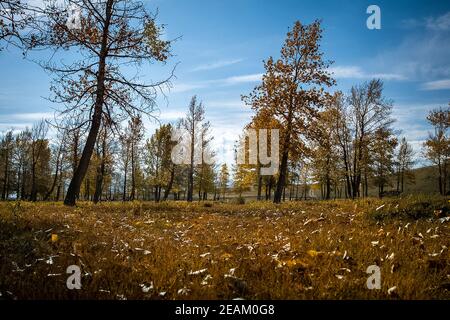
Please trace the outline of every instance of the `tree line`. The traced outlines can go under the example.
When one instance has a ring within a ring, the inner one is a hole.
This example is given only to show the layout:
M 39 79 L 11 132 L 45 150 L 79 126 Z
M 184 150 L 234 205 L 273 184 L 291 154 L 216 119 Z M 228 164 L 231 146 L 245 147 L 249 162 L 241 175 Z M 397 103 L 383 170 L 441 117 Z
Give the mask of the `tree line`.
M 162 40 L 164 26 L 156 24 L 156 14 L 149 13 L 141 1 L 109 0 L 65 0 L 63 6 L 53 0 L 40 7 L 14 0 L 0 2 L 0 41 L 21 48 L 25 57 L 37 50 L 48 52 L 50 59 L 36 62 L 53 76 L 50 101 L 62 107 L 53 121 L 40 121 L 31 128 L 16 132 L 11 130 L 2 134 L 0 154 L 2 199 L 63 200 L 66 205 L 74 205 L 77 200 L 149 200 L 184 199 L 188 201 L 223 198 L 230 187 L 241 196 L 247 190 L 255 186 L 258 199 L 267 199 L 279 203 L 289 195 L 290 200 L 308 197 L 307 190 L 313 185 L 320 185 L 322 198 L 341 197 L 353 198 L 367 196 L 371 184 L 377 185 L 379 197 L 385 195 L 395 176 L 395 193 L 400 194 L 413 178 L 411 171 L 415 161 L 411 145 L 394 130 L 392 114 L 393 102 L 383 95 L 383 81 L 375 79 L 352 87 L 349 93 L 330 91 L 336 82 L 329 70 L 332 62 L 325 60 L 320 46 L 323 31 L 319 20 L 308 25 L 296 22 L 287 35 L 278 58 L 270 57 L 264 62 L 265 72 L 259 85 L 241 99 L 256 112 L 252 120 L 243 130 L 275 129 L 280 129 L 280 160 L 278 174 L 270 176 L 260 175 L 260 165 L 234 163 L 230 173 L 227 164 L 202 161 L 204 156 L 214 159 L 214 152 L 211 148 L 210 122 L 206 121 L 204 107 L 194 96 L 189 104 L 186 116 L 175 124 L 163 124 L 146 141 L 143 116 L 153 117 L 157 96 L 171 87 L 173 67 L 165 79 L 143 81 L 132 69 L 148 71 L 151 64 L 165 65 L 170 57 L 172 40 Z M 447 132 L 450 120 L 449 107 L 431 111 L 427 119 L 434 129 L 424 146 L 424 156 L 437 166 L 440 193 L 445 195 L 448 189 L 449 139 Z M 174 129 L 184 129 L 188 136 L 186 148 L 189 152 L 188 163 L 176 164 L 171 157 L 175 142 L 171 134 Z M 50 140 L 48 136 L 49 125 L 57 135 Z M 197 149 L 201 149 L 199 161 Z
M 230 176 L 227 165 L 223 164 L 219 167 L 217 163 L 195 163 L 193 158 L 191 164 L 176 164 L 172 159 L 172 150 L 178 142 L 173 140 L 173 127 L 188 128 L 195 142 L 199 136 L 204 149 L 212 140 L 209 131 L 209 123 L 204 120 L 204 109 L 194 96 L 191 101 L 185 118 L 180 119 L 176 124 L 161 124 L 149 138 L 145 139 L 145 130 L 141 116 L 134 117 L 116 132 L 111 132 L 106 125 L 99 129 L 99 138 L 95 145 L 92 157 L 76 198 L 95 202 L 102 201 L 119 201 L 146 200 L 163 201 L 168 199 L 193 201 L 193 199 L 206 200 L 219 200 L 224 198 L 230 186 Z M 67 195 L 69 183 L 76 172 L 83 146 L 88 138 L 88 134 L 77 127 L 71 127 L 67 122 L 63 127 L 55 128 L 44 119 L 29 128 L 19 131 L 10 130 L 3 133 L 0 138 L 0 162 L 4 164 L 0 170 L 1 194 L 2 200 L 17 199 L 33 201 L 42 200 L 60 201 Z M 49 137 L 49 128 L 54 130 L 53 137 Z M 193 150 L 197 148 L 194 144 Z
M 416 160 L 412 147 L 404 137 L 399 137 L 393 126 L 395 121 L 392 116 L 393 102 L 383 95 L 383 82 L 377 78 L 352 87 L 348 95 L 338 91 L 332 92 L 328 89 L 336 83 L 329 71 L 331 62 L 324 59 L 320 47 L 322 33 L 321 22 L 317 20 L 307 26 L 297 21 L 288 33 L 278 58 L 269 57 L 264 63 L 265 72 L 260 83 L 250 94 L 242 96 L 243 101 L 255 111 L 255 115 L 247 127 L 258 130 L 277 127 L 280 131 L 280 158 L 279 173 L 275 176 L 260 176 L 258 165 L 240 165 L 239 175 L 240 189 L 247 188 L 256 183 L 257 198 L 261 200 L 263 184 L 266 191 L 265 199 L 270 199 L 272 190 L 275 204 L 285 199 L 288 188 L 290 198 L 298 198 L 298 186 L 303 184 L 303 196 L 307 197 L 307 188 L 313 184 L 320 185 L 322 199 L 339 197 L 354 198 L 368 196 L 370 184 L 376 185 L 380 197 L 392 193 L 397 195 L 404 191 L 406 183 L 413 181 L 412 169 Z M 424 144 L 424 156 L 438 167 L 439 190 L 442 195 L 447 194 L 450 142 L 447 130 L 450 123 L 450 107 L 430 111 L 427 119 L 434 130 Z M 394 192 L 385 190 L 396 180 Z

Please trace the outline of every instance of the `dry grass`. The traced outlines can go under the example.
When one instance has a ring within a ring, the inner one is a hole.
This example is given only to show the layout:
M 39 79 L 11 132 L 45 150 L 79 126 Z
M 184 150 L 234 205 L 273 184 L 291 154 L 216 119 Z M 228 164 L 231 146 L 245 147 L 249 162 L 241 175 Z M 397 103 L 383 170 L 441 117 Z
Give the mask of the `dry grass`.
M 450 299 L 449 234 L 449 222 L 433 216 L 434 212 L 445 215 L 448 207 L 447 199 L 409 198 L 402 200 L 384 200 L 309 202 L 286 203 L 278 206 L 268 203 L 251 203 L 244 205 L 219 204 L 151 203 L 105 203 L 97 205 L 81 202 L 77 208 L 68 208 L 58 203 L 1 203 L 0 209 L 0 298 L 37 299 L 219 299 L 243 298 L 248 299 Z M 66 285 L 66 268 L 73 264 L 79 265 L 83 272 L 81 290 L 67 290 Z M 382 289 L 377 290 L 366 289 L 367 267 L 374 264 L 381 268 Z M 408 215 L 410 203 L 415 214 Z M 395 286 L 396 290 L 388 295 L 388 289 Z M 425 202 L 429 205 L 416 205 Z

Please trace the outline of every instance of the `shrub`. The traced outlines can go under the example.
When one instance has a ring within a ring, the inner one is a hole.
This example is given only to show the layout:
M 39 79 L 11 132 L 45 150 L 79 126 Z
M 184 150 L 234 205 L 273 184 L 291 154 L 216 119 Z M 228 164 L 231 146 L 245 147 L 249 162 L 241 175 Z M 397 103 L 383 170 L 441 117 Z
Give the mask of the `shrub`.
M 233 203 L 241 205 L 245 204 L 246 201 L 244 197 L 240 196 L 236 198 L 235 198 L 233 202 Z

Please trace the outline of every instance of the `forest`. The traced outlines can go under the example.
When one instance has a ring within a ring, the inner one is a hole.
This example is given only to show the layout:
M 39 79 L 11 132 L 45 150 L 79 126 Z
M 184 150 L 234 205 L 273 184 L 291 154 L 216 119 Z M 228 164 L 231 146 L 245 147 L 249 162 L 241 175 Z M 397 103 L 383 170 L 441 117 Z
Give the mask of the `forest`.
M 235 298 L 258 299 L 367 299 L 401 298 L 406 299 L 449 298 L 448 222 L 450 185 L 450 103 L 427 111 L 428 138 L 416 149 L 396 124 L 394 99 L 386 95 L 386 81 L 376 77 L 355 82 L 348 91 L 335 90 L 339 81 L 332 72 L 332 52 L 322 52 L 322 39 L 326 31 L 320 19 L 307 23 L 297 21 L 290 25 L 276 57 L 268 55 L 262 64 L 264 72 L 253 90 L 241 92 L 240 100 L 253 111 L 251 121 L 243 124 L 234 148 L 234 162 L 219 160 L 212 131 L 215 123 L 207 118 L 208 106 L 198 94 L 185 101 L 185 115 L 174 121 L 158 120 L 158 97 L 170 97 L 177 71 L 176 65 L 160 78 L 150 79 L 153 65 L 167 65 L 175 55 L 172 41 L 162 36 L 166 27 L 141 1 L 103 0 L 67 0 L 75 9 L 69 10 L 50 0 L 43 7 L 14 0 L 0 1 L 0 54 L 12 46 L 27 59 L 38 51 L 41 58 L 33 61 L 51 78 L 48 101 L 55 108 L 54 117 L 45 118 L 24 129 L 11 128 L 0 133 L 0 241 L 0 294 L 23 299 L 121 298 L 140 299 L 228 299 Z M 65 268 L 72 264 L 84 266 L 83 290 L 68 291 L 65 286 Z M 383 268 L 383 291 L 366 290 L 366 267 L 375 264 Z M 416 172 L 424 166 L 432 182 L 414 195 L 406 190 L 418 182 Z M 249 161 L 252 133 L 268 153 Z M 277 141 L 276 173 L 266 175 L 267 159 Z M 186 162 L 174 162 L 174 147 L 181 144 Z M 146 126 L 149 120 L 159 124 L 152 132 Z M 269 139 L 277 129 L 279 140 Z M 117 282 L 109 280 L 119 273 Z

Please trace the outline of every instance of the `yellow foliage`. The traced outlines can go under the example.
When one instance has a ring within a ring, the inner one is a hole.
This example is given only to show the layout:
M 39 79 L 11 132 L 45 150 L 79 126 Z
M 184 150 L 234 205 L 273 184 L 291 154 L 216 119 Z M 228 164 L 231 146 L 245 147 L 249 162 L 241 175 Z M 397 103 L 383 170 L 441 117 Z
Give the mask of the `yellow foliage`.
M 56 234 L 51 234 L 51 242 L 54 243 L 58 241 L 58 235 Z
M 229 253 L 223 253 L 220 257 L 221 259 L 226 260 L 230 259 L 233 255 Z
M 305 268 L 309 266 L 303 261 L 299 259 L 291 259 L 289 260 L 284 261 L 284 265 L 285 265 L 290 268 L 295 267 L 300 267 Z
M 319 251 L 313 250 L 308 250 L 307 253 L 309 256 L 314 257 L 321 256 L 323 253 Z

